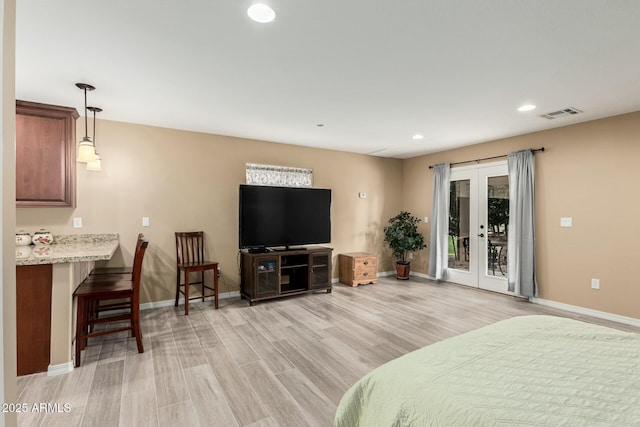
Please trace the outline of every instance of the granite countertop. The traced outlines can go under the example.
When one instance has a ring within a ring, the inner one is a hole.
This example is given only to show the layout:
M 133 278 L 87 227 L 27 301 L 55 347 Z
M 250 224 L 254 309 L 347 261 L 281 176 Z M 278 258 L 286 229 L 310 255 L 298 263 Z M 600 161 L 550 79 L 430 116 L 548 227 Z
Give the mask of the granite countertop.
M 16 246 L 16 266 L 47 264 L 66 263 L 90 261 L 107 260 L 111 259 L 119 245 L 119 237 L 117 233 L 111 234 L 88 234 L 66 235 L 53 235 L 53 244 L 45 245 Z

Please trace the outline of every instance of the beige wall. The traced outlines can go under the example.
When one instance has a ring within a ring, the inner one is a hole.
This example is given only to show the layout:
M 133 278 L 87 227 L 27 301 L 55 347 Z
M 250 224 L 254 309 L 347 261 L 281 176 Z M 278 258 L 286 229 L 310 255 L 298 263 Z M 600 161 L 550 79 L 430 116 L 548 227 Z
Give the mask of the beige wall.
M 404 208 L 420 216 L 430 215 L 432 203 L 432 174 L 427 166 L 438 163 L 462 161 L 503 154 L 519 149 L 545 147 L 545 152 L 536 155 L 536 201 L 537 271 L 541 298 L 640 319 L 640 288 L 635 267 L 640 259 L 640 226 L 637 219 L 640 215 L 640 201 L 637 188 L 640 181 L 640 169 L 637 165 L 640 158 L 640 112 L 619 116 L 491 142 L 414 158 L 404 161 L 403 200 Z M 426 273 L 428 269 L 428 251 L 424 251 L 411 268 Z M 560 228 L 560 217 L 573 217 L 573 228 Z M 600 278 L 601 290 L 591 290 L 591 278 Z
M 145 261 L 143 277 L 142 302 L 170 300 L 175 296 L 175 231 L 204 230 L 207 241 L 207 251 L 210 257 L 220 262 L 223 277 L 220 292 L 236 291 L 239 287 L 237 259 L 238 249 L 238 188 L 245 180 L 245 163 L 257 163 L 310 168 L 314 170 L 314 187 L 332 188 L 332 241 L 330 246 L 334 248 L 334 277 L 337 277 L 337 254 L 341 252 L 369 251 L 385 257 L 379 267 L 381 271 L 394 269 L 382 241 L 382 224 L 398 210 L 402 202 L 402 161 L 335 151 L 324 150 L 109 121 L 98 120 L 96 129 L 98 150 L 103 158 L 103 172 L 88 172 L 79 163 L 77 174 L 77 208 L 17 208 L 17 223 L 19 228 L 32 232 L 44 227 L 55 234 L 115 232 L 120 233 L 121 249 L 111 263 L 131 265 L 133 245 L 138 232 L 143 232 L 150 242 Z M 72 229 L 72 217 L 82 217 L 84 228 Z M 83 118 L 78 120 L 77 137 L 84 134 Z M 150 217 L 150 227 L 141 227 L 142 216 Z M 358 199 L 358 192 L 367 192 L 367 199 Z
M 174 231 L 203 229 L 207 234 L 209 255 L 221 263 L 223 275 L 222 292 L 238 290 L 237 255 L 238 185 L 244 182 L 245 162 L 313 168 L 315 186 L 333 189 L 332 217 L 334 254 L 350 251 L 370 251 L 381 256 L 380 271 L 393 270 L 392 262 L 382 239 L 382 229 L 388 218 L 396 214 L 401 207 L 420 217 L 430 216 L 432 176 L 428 166 L 443 161 L 453 162 L 503 154 L 518 149 L 544 146 L 546 151 L 536 156 L 538 275 L 541 298 L 640 319 L 640 308 L 636 305 L 640 295 L 631 267 L 640 256 L 640 234 L 634 220 L 640 210 L 640 203 L 634 197 L 634 183 L 640 181 L 640 172 L 634 165 L 640 153 L 640 112 L 487 143 L 401 161 L 347 153 L 108 121 L 97 121 L 98 147 L 104 159 L 104 172 L 88 173 L 79 165 L 77 207 L 51 209 L 17 208 L 17 227 L 33 231 L 44 226 L 55 233 L 98 232 L 120 232 L 122 248 L 112 263 L 131 264 L 132 247 L 137 232 L 144 232 L 151 242 L 145 267 L 142 302 L 171 300 L 174 290 L 175 259 L 173 235 Z M 428 253 L 426 249 L 417 254 L 412 271 L 426 273 Z M 560 216 L 573 217 L 574 228 L 559 228 Z M 70 227 L 74 216 L 83 217 L 84 227 L 81 231 Z M 590 288 L 590 278 L 601 279 L 601 289 L 597 291 Z M 150 216 L 151 228 L 141 228 L 141 216 Z M 421 224 L 420 229 L 429 238 L 428 224 Z M 78 136 L 83 133 L 82 120 L 78 120 Z M 367 199 L 358 199 L 358 192 L 367 192 Z M 338 274 L 334 256 L 334 278 Z

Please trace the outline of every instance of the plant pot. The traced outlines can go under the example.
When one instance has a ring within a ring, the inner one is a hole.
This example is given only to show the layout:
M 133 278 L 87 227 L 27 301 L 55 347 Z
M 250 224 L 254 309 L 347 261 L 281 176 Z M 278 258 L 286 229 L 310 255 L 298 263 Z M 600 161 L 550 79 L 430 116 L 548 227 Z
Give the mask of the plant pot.
M 396 263 L 396 267 L 397 279 L 400 280 L 407 280 L 409 279 L 410 271 L 410 263 L 408 262 L 403 262 L 399 261 Z

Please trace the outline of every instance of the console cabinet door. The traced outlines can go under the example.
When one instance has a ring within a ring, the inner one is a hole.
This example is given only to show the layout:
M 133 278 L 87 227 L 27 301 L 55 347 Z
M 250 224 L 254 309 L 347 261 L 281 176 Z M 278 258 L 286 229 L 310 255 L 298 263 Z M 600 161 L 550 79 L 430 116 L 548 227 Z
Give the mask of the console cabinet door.
M 279 257 L 269 256 L 267 257 L 258 257 L 254 258 L 256 278 L 255 276 L 254 288 L 255 292 L 252 298 L 257 298 L 278 295 L 280 287 L 280 274 Z
M 75 203 L 75 172 L 76 168 L 75 139 L 75 130 L 78 113 L 74 108 L 56 106 L 16 100 L 16 207 L 73 207 Z
M 331 252 L 311 254 L 311 285 L 312 289 L 331 287 Z

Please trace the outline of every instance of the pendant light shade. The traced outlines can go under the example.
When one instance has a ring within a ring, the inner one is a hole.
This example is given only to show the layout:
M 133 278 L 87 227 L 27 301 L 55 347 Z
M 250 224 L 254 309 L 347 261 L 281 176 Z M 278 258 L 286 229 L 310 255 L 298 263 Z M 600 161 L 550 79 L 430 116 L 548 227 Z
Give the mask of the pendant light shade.
M 96 160 L 96 155 L 94 146 L 92 142 L 88 137 L 84 137 L 82 141 L 80 141 L 78 148 L 78 153 L 77 160 L 78 162 L 87 163 Z
M 92 91 L 96 88 L 94 86 L 84 83 L 76 83 L 77 87 L 84 90 L 85 123 L 85 135 L 79 143 L 77 161 L 80 162 L 85 163 L 96 160 L 95 146 L 92 142 L 88 137 L 87 118 L 87 91 Z
M 89 171 L 98 171 L 96 172 L 102 171 L 101 162 L 101 158 L 97 151 L 96 146 L 96 134 L 95 130 L 96 126 L 96 112 L 100 112 L 104 110 L 98 107 L 86 107 L 89 111 L 93 112 L 93 132 L 92 136 L 93 138 L 93 142 L 92 146 L 95 157 L 93 160 L 87 162 L 86 170 Z
M 100 155 L 96 153 L 96 160 L 88 162 L 87 163 L 86 170 L 89 171 L 95 171 L 99 172 L 102 171 L 101 163 L 101 159 Z

